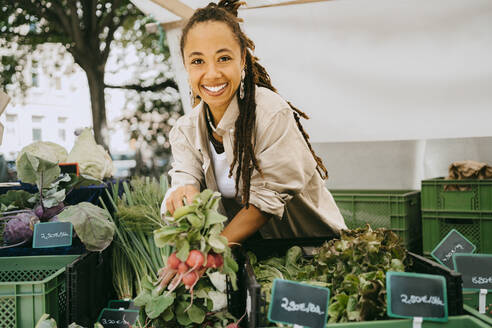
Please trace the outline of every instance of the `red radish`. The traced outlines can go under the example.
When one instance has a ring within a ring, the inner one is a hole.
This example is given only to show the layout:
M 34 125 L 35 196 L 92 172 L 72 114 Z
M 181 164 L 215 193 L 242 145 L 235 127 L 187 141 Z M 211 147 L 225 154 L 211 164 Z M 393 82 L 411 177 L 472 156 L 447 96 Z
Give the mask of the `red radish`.
M 155 285 L 159 284 L 159 286 L 158 290 L 160 291 L 164 289 L 169 283 L 176 273 L 176 270 L 172 269 L 168 267 L 164 267 L 158 270 L 158 280 Z
M 213 254 L 209 253 L 208 255 L 207 253 L 207 262 L 206 267 L 209 268 L 215 268 L 215 258 Z
M 172 292 L 178 287 L 181 282 L 183 278 L 189 270 L 189 268 L 187 264 L 183 262 L 181 262 L 178 266 L 178 274 L 177 274 L 169 285 L 168 288 L 169 291 L 168 294 Z
M 188 265 L 185 263 L 183 262 L 179 264 L 178 268 L 178 272 L 181 274 L 185 274 L 189 269 Z
M 185 310 L 185 313 L 192 306 L 194 297 L 193 294 L 193 289 L 199 280 L 203 275 L 207 269 L 208 268 L 201 268 L 198 272 L 194 271 L 191 272 L 194 273 L 195 273 L 196 277 L 192 276 L 191 276 L 189 281 L 186 282 L 191 283 L 193 284 L 187 284 L 183 278 L 183 281 L 185 285 L 187 287 L 185 288 L 190 290 L 191 299 L 190 304 Z M 191 280 L 193 279 L 194 281 Z
M 186 261 L 186 264 L 194 270 L 203 266 L 204 261 L 204 257 L 202 253 L 198 250 L 191 250 Z
M 167 264 L 167 266 L 175 270 L 177 270 L 179 265 L 181 262 L 177 257 L 175 252 L 168 257 Z
M 168 295 L 174 291 L 179 285 L 183 277 L 183 274 L 176 274 L 171 282 L 168 286 L 168 293 L 165 295 Z
M 215 264 L 214 268 L 219 268 L 223 266 L 223 258 L 221 254 L 214 254 L 214 264 Z
M 192 271 L 190 272 L 189 272 L 184 275 L 182 280 L 187 289 L 188 289 L 195 284 L 199 277 L 198 278 L 198 274 L 196 271 Z

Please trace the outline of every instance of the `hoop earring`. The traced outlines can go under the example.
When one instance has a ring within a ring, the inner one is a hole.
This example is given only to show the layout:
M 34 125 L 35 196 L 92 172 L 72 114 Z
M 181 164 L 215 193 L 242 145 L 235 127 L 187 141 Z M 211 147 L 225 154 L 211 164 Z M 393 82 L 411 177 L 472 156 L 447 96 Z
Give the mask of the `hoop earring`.
M 241 80 L 240 84 L 239 95 L 240 99 L 244 99 L 244 81 L 245 75 L 245 71 L 243 68 L 241 75 Z

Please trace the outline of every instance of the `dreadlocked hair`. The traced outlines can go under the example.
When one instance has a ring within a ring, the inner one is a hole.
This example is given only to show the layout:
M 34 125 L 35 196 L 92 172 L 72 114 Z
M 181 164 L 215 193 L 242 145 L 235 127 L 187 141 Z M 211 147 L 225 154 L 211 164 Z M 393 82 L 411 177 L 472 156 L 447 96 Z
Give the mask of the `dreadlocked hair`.
M 268 88 L 274 92 L 278 92 L 273 86 L 269 75 L 263 66 L 259 64 L 258 59 L 252 54 L 255 48 L 254 42 L 243 33 L 239 24 L 243 20 L 237 17 L 239 7 L 245 3 L 237 0 L 220 0 L 218 4 L 210 3 L 205 7 L 196 10 L 183 29 L 180 44 L 182 57 L 187 34 L 192 27 L 198 23 L 210 21 L 223 22 L 229 26 L 240 46 L 241 51 L 245 54 L 245 63 L 244 94 L 243 100 L 238 96 L 239 115 L 235 123 L 235 131 L 233 147 L 233 161 L 230 167 L 229 178 L 233 173 L 234 168 L 237 164 L 235 175 L 236 189 L 236 198 L 239 193 L 240 181 L 242 184 L 242 203 L 248 207 L 250 196 L 250 184 L 252 172 L 256 169 L 261 176 L 262 171 L 258 164 L 258 161 L 254 153 L 253 140 L 253 133 L 255 129 L 256 113 L 255 86 Z M 324 180 L 328 178 L 327 170 L 323 163 L 321 158 L 316 155 L 309 141 L 309 136 L 301 125 L 300 118 L 309 119 L 307 115 L 289 102 L 287 102 L 292 109 L 294 117 L 298 127 L 304 138 L 317 165 L 317 171 Z

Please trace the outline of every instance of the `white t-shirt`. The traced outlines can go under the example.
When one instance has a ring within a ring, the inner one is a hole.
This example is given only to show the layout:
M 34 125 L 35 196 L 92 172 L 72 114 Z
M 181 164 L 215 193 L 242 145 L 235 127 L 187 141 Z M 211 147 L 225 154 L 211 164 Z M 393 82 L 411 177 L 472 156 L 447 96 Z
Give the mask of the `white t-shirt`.
M 209 142 L 211 152 L 214 171 L 218 188 L 218 190 L 224 198 L 234 198 L 235 194 L 235 182 L 233 177 L 229 178 L 229 165 L 227 161 L 226 154 L 225 152 L 218 154 L 215 149 L 211 142 Z

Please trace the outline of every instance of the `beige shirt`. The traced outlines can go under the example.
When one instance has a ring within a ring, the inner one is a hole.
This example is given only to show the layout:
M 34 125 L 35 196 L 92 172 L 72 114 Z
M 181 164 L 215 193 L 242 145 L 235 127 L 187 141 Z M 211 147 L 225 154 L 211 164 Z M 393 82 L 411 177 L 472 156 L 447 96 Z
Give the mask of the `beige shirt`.
M 327 236 L 347 228 L 340 212 L 316 169 L 316 163 L 297 125 L 290 107 L 280 96 L 267 88 L 256 87 L 256 127 L 254 133 L 254 151 L 263 174 L 263 178 L 256 170 L 251 175 L 250 203 L 262 211 L 274 215 L 260 230 L 263 238 L 281 238 Z M 180 118 L 170 133 L 170 141 L 174 160 L 170 172 L 173 187 L 189 184 L 194 185 L 201 190 L 206 188 L 214 190 L 218 189 L 211 161 L 203 101 L 189 113 Z M 216 130 L 217 134 L 223 138 L 224 149 L 229 165 L 233 162 L 233 143 L 235 122 L 239 112 L 236 96 L 227 109 Z

